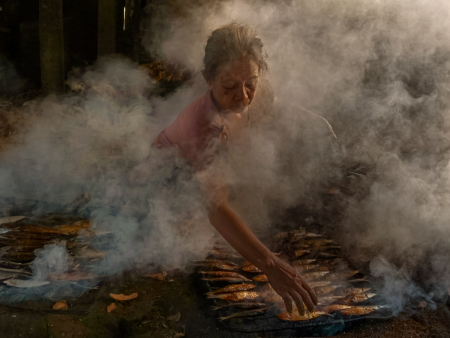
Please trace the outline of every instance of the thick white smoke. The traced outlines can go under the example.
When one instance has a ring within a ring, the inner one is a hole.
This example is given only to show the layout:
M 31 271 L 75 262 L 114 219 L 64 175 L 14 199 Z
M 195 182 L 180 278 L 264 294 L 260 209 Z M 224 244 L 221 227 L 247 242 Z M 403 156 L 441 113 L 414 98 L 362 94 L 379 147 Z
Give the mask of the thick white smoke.
M 271 221 L 264 212 L 274 206 L 282 208 L 290 205 L 310 191 L 312 183 L 334 173 L 326 166 L 326 173 L 313 171 L 326 164 L 308 160 L 307 148 L 317 155 L 318 136 L 305 145 L 308 137 L 295 121 L 303 115 L 298 107 L 303 106 L 327 118 L 337 134 L 340 151 L 346 163 L 362 162 L 375 170 L 371 174 L 370 193 L 362 200 L 351 200 L 340 232 L 340 239 L 355 262 L 369 262 L 374 275 L 385 279 L 384 293 L 392 299 L 395 311 L 409 306 L 415 298 L 429 299 L 446 297 L 449 277 L 450 216 L 446 208 L 450 200 L 449 169 L 449 101 L 450 34 L 446 26 L 450 15 L 450 4 L 445 1 L 428 2 L 419 0 L 390 2 L 382 1 L 257 1 L 231 0 L 212 2 L 190 2 L 174 1 L 172 8 L 157 1 L 148 6 L 148 14 L 164 12 L 168 15 L 154 15 L 144 38 L 144 46 L 155 56 L 181 64 L 195 71 L 201 70 L 204 43 L 212 30 L 233 20 L 250 25 L 259 32 L 269 56 L 269 80 L 275 91 L 275 116 L 266 126 L 250 131 L 247 143 L 232 156 L 241 159 L 238 174 L 231 180 L 237 185 L 243 183 L 237 209 L 254 229 Z M 282 160 L 292 161 L 293 170 L 287 170 Z M 166 27 L 162 32 L 154 28 Z

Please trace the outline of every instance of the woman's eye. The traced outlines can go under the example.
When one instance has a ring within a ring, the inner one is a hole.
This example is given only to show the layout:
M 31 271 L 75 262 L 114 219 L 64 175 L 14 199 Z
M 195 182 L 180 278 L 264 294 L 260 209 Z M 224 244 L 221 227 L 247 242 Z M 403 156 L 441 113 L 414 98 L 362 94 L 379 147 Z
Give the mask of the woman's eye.
M 222 86 L 226 89 L 233 89 L 235 87 L 234 84 L 230 84 Z
M 258 82 L 252 82 L 254 83 L 250 83 L 246 84 L 246 87 L 251 88 L 255 88 L 255 87 L 257 83 Z

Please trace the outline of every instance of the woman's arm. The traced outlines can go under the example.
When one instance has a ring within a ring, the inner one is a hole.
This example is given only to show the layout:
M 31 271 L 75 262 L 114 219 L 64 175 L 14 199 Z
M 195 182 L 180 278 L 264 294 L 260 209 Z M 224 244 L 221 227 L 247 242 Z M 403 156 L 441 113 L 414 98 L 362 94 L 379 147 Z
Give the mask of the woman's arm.
M 312 310 L 317 303 L 317 298 L 312 290 L 294 268 L 274 255 L 261 243 L 238 215 L 232 211 L 227 202 L 227 190 L 224 185 L 220 186 L 207 184 L 206 190 L 208 191 L 209 209 L 210 222 L 232 247 L 250 262 L 262 270 L 267 276 L 274 290 L 282 297 L 289 312 L 292 312 L 292 300 L 294 300 L 300 313 L 304 313 L 304 308 L 303 303 L 305 303 L 308 309 Z

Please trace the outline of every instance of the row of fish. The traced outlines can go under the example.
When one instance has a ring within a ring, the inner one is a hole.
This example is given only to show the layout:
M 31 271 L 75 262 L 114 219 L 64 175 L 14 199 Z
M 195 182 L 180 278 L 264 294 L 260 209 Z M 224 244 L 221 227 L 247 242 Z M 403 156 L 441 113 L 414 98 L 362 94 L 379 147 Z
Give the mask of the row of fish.
M 36 221 L 29 221 L 24 217 L 10 217 L 0 218 L 0 280 L 7 285 L 17 287 L 32 287 L 44 285 L 57 280 L 77 281 L 85 279 L 93 279 L 98 277 L 82 271 L 83 266 L 88 262 L 100 259 L 107 254 L 90 247 L 90 241 L 96 234 L 90 230 L 90 222 L 86 219 L 72 219 L 68 217 L 51 215 Z M 69 272 L 56 276 L 49 276 L 47 281 L 37 281 L 32 279 L 31 263 L 36 257 L 35 251 L 51 244 L 64 244 L 71 258 Z M 77 235 L 83 233 L 82 237 Z
M 209 254 L 208 259 L 196 262 L 201 267 L 199 271 L 203 276 L 203 280 L 210 282 L 226 282 L 231 284 L 207 293 L 207 297 L 220 300 L 221 304 L 212 308 L 215 310 L 230 309 L 240 310 L 228 316 L 221 317 L 220 320 L 258 315 L 266 312 L 273 307 L 277 307 L 277 312 L 283 311 L 276 316 L 281 320 L 294 321 L 308 320 L 338 311 L 345 315 L 365 315 L 379 309 L 383 306 L 362 306 L 358 304 L 366 301 L 377 295 L 368 287 L 352 287 L 352 283 L 367 282 L 367 278 L 354 278 L 361 271 L 349 269 L 347 263 L 340 255 L 340 247 L 332 240 L 322 238 L 320 235 L 303 231 L 295 231 L 278 234 L 273 240 L 280 242 L 281 246 L 285 248 L 284 252 L 277 253 L 281 258 L 291 263 L 314 290 L 319 300 L 319 304 L 316 310 L 302 315 L 295 309 L 291 314 L 284 310 L 284 302 L 268 283 L 268 279 L 259 268 L 246 261 L 240 264 L 236 263 L 241 257 L 228 251 L 227 248 L 216 247 Z M 250 273 L 255 275 L 250 277 Z

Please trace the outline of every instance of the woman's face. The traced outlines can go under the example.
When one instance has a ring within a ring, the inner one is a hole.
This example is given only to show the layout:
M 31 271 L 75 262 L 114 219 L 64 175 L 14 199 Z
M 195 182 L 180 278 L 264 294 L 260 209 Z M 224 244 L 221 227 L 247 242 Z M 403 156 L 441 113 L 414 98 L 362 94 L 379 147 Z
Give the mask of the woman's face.
M 246 108 L 252 101 L 255 95 L 258 85 L 259 76 L 258 65 L 253 60 L 249 60 L 244 58 L 241 58 L 233 62 L 226 64 L 219 68 L 218 73 L 212 81 L 208 83 L 209 87 L 213 92 L 214 97 L 223 110 L 234 110 L 239 112 Z

